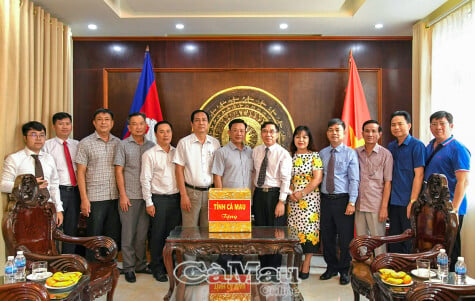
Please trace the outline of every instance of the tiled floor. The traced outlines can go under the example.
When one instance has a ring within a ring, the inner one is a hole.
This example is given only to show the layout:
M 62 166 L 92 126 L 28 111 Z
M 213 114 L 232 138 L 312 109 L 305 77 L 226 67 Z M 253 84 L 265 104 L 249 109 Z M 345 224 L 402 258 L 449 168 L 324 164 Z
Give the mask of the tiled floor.
M 306 300 L 316 301 L 320 300 L 329 301 L 336 300 L 340 301 L 353 300 L 353 294 L 350 284 L 343 286 L 339 284 L 339 276 L 335 277 L 329 280 L 323 281 L 319 280 L 319 276 L 325 271 L 325 264 L 321 256 L 313 256 L 311 266 L 310 277 L 299 284 L 299 289 Z M 126 282 L 123 275 L 120 276 L 118 286 L 116 290 L 114 300 L 119 301 L 162 300 L 168 289 L 168 283 L 161 283 L 156 281 L 151 275 L 137 274 L 137 282 L 132 284 Z M 202 298 L 197 295 L 191 300 L 196 301 L 204 301 L 208 298 Z M 106 301 L 105 296 L 97 300 Z M 368 300 L 363 297 L 359 300 Z

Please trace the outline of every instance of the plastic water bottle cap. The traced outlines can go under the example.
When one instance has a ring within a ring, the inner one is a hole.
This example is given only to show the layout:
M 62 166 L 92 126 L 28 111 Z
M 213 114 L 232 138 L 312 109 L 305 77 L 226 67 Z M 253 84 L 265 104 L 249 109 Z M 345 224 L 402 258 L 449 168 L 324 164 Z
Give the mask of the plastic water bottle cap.
M 14 256 L 9 256 L 8 255 L 7 260 L 14 260 Z
M 458 257 L 458 261 L 464 262 L 462 261 L 464 261 L 464 257 Z
M 445 253 L 447 251 L 444 249 L 440 249 L 440 253 Z
M 23 255 L 23 251 L 17 251 L 17 255 Z

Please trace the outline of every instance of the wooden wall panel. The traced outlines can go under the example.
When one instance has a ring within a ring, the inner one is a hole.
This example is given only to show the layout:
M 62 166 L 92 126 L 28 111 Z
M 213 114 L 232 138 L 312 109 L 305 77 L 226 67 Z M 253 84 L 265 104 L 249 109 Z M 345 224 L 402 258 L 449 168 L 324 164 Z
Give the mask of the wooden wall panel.
M 190 131 L 189 115 L 192 110 L 199 107 L 209 97 L 220 90 L 239 85 L 249 85 L 261 88 L 280 98 L 291 114 L 295 124 L 307 124 L 311 126 L 319 146 L 326 145 L 325 128 L 329 118 L 341 116 L 347 77 L 347 60 L 350 47 L 353 52 L 362 80 L 373 118 L 381 120 L 384 129 L 383 146 L 392 140 L 389 129 L 389 115 L 395 110 L 406 110 L 411 112 L 411 39 L 407 38 L 383 40 L 371 39 L 279 39 L 205 39 L 181 38 L 138 40 L 115 40 L 110 38 L 92 40 L 74 39 L 74 134 L 79 140 L 92 132 L 91 117 L 95 109 L 103 106 L 103 70 L 109 78 L 108 95 L 111 100 L 110 107 L 117 114 L 114 134 L 121 133 L 125 117 L 128 112 L 143 61 L 145 47 L 149 45 L 153 65 L 157 69 L 156 77 L 161 106 L 165 117 L 175 124 L 175 142 Z M 195 52 L 186 51 L 188 45 L 195 45 Z M 117 68 L 128 68 L 127 72 L 113 72 Z M 121 51 L 113 51 L 115 45 L 121 47 Z M 280 45 L 280 50 L 276 51 L 275 45 Z
M 296 126 L 303 124 L 310 127 L 315 136 L 317 145 L 321 147 L 327 144 L 325 133 L 326 124 L 330 116 L 339 117 L 343 103 L 348 75 L 347 69 L 285 70 L 281 69 L 256 72 L 251 70 L 231 70 L 183 69 L 179 71 L 157 71 L 158 87 L 163 116 L 174 125 L 174 144 L 181 137 L 187 135 L 190 131 L 189 115 L 217 92 L 236 86 L 253 86 L 263 89 L 277 97 L 284 104 L 291 115 Z M 136 85 L 140 75 L 140 69 L 106 69 L 104 74 L 105 78 L 104 85 L 108 91 L 106 101 L 109 107 L 115 114 L 116 123 L 112 132 L 116 135 L 121 135 L 128 112 L 131 105 Z M 377 119 L 380 91 L 378 91 L 380 75 L 380 69 L 360 71 L 360 75 L 367 97 L 367 102 L 372 116 Z

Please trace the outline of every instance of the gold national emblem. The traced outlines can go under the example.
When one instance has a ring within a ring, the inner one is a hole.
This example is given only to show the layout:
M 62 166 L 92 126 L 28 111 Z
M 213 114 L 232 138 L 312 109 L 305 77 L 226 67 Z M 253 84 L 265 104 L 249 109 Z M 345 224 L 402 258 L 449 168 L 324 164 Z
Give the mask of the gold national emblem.
M 210 113 L 210 125 L 209 134 L 219 140 L 223 146 L 229 142 L 228 125 L 233 119 L 239 118 L 244 120 L 248 126 L 246 137 L 246 144 L 253 148 L 255 146 L 263 143 L 260 133 L 261 124 L 267 121 L 273 121 L 280 127 L 280 133 L 278 141 L 284 148 L 288 148 L 291 142 L 294 125 L 291 117 L 284 105 L 274 96 L 268 92 L 255 87 L 245 86 L 238 86 L 220 91 L 212 96 L 200 108 Z

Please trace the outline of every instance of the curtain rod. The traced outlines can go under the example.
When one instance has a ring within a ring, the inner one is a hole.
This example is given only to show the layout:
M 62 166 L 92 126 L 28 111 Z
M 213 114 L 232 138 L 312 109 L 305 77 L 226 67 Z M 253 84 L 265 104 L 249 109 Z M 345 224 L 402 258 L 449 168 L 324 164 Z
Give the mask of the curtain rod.
M 435 18 L 431 20 L 427 23 L 426 28 L 429 28 L 443 19 L 461 7 L 471 1 L 472 0 L 463 0 L 461 2 L 449 9 L 445 12 Z

